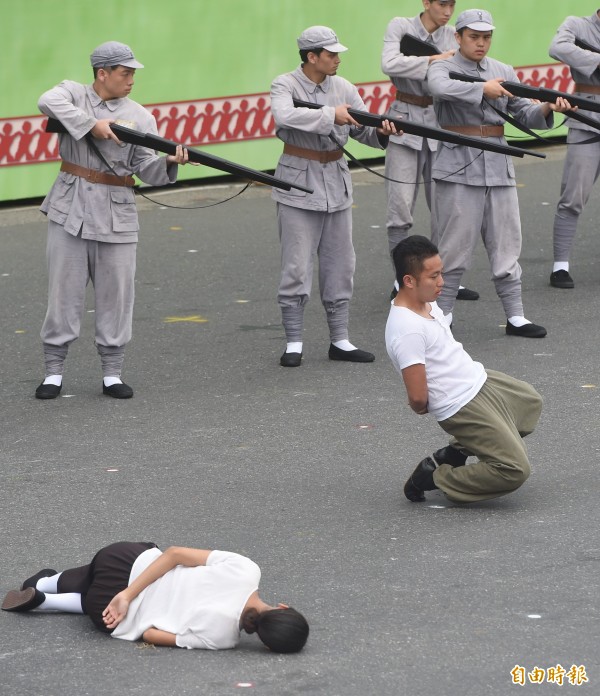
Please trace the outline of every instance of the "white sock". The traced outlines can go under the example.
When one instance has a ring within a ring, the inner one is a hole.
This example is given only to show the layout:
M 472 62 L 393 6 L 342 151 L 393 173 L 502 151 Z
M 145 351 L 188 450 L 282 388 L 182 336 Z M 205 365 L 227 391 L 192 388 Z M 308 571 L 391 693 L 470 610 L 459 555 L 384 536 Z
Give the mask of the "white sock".
M 396 291 L 399 291 L 399 284 L 397 280 L 395 280 L 394 283 L 394 287 Z
M 465 286 L 459 285 L 459 290 L 465 289 Z
M 344 351 L 351 351 L 356 350 L 356 346 L 355 346 L 346 339 L 338 341 L 332 342 L 334 346 Z
M 61 386 L 62 382 L 62 375 L 50 375 L 45 377 L 43 384 L 48 385 L 46 384 L 51 384 L 57 386 Z
M 288 342 L 286 348 L 286 353 L 300 353 L 301 355 L 302 351 L 303 343 L 301 342 Z
M 84 614 L 81 600 L 83 596 L 79 593 L 62 593 L 60 594 L 47 594 L 45 601 L 37 608 L 43 611 L 60 611 L 70 613 Z
M 57 586 L 59 577 L 63 573 L 56 573 L 58 574 L 49 577 L 41 578 L 37 581 L 36 585 L 36 589 L 40 590 L 41 592 L 55 594 L 59 592 Z
M 103 378 L 104 386 L 107 387 L 107 388 L 114 385 L 115 384 L 122 384 L 122 380 L 117 376 L 106 376 Z
M 518 328 L 523 326 L 527 324 L 531 324 L 532 322 L 528 320 L 523 316 L 513 316 L 508 318 L 508 320 L 513 326 Z
M 555 272 L 561 270 L 569 271 L 569 262 L 554 262 L 553 268 L 553 272 Z

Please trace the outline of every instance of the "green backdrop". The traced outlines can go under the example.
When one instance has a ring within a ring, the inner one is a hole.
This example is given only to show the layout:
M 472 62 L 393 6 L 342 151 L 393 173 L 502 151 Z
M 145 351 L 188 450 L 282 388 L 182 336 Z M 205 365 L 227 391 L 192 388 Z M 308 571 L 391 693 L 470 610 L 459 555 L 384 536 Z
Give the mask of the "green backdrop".
M 380 70 L 380 50 L 386 25 L 393 16 L 415 16 L 423 6 L 420 0 L 379 0 L 373 3 L 356 0 L 152 0 L 1 0 L 0 38 L 2 47 L 0 118 L 36 115 L 36 100 L 43 91 L 67 78 L 90 83 L 89 55 L 95 46 L 109 39 L 129 44 L 146 69 L 138 71 L 133 97 L 143 104 L 267 92 L 273 77 L 298 66 L 295 38 L 307 26 L 322 23 L 333 27 L 350 50 L 344 54 L 340 74 L 353 82 L 369 82 L 385 79 Z M 496 28 L 491 55 L 518 67 L 549 62 L 547 48 L 558 25 L 570 14 L 585 15 L 596 11 L 599 0 L 478 0 L 478 7 L 492 12 Z M 57 171 L 56 163 L 0 167 L 0 201 L 44 195 Z M 205 150 L 261 170 L 274 168 L 281 145 L 274 139 L 209 146 Z M 190 167 L 182 172 L 183 177 L 214 176 L 216 171 Z M 354 145 L 353 152 L 359 156 L 369 153 L 368 149 Z M 471 6 L 459 1 L 454 16 Z

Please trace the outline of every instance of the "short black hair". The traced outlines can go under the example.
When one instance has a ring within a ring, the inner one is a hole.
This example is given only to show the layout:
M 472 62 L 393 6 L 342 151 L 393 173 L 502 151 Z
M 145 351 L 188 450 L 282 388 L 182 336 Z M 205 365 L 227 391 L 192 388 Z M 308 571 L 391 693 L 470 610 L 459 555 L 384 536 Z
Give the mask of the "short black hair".
M 437 246 L 431 242 L 429 238 L 419 235 L 412 235 L 403 240 L 393 249 L 392 256 L 396 273 L 396 280 L 401 288 L 403 285 L 403 279 L 405 275 L 410 275 L 416 278 L 422 270 L 424 261 L 439 254 Z
M 258 617 L 256 623 L 256 631 L 261 641 L 272 651 L 282 653 L 293 653 L 302 650 L 308 638 L 309 632 L 309 626 L 304 616 L 294 609 L 290 608 L 280 608 L 262 612 Z
M 301 58 L 302 64 L 306 64 L 308 61 L 308 53 L 313 53 L 318 56 L 319 56 L 324 49 L 323 46 L 319 48 L 309 49 L 301 49 L 299 52 Z
M 96 66 L 98 67 L 93 67 L 93 71 L 94 79 L 96 79 L 99 70 L 102 69 L 108 72 L 110 72 L 118 66 Z

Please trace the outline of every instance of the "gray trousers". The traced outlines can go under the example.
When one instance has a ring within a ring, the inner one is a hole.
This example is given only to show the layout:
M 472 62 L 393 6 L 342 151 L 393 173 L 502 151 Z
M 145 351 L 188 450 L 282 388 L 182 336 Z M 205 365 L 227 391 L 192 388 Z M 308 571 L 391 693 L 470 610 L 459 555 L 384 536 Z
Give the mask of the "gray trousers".
M 445 284 L 437 301 L 440 307 L 445 313 L 452 312 L 462 276 L 471 266 L 478 237 L 482 239 L 490 262 L 492 277 L 498 297 L 501 301 L 507 317 L 523 315 L 521 288 L 521 268 L 518 261 L 520 255 L 522 238 L 517 192 L 515 187 L 505 186 L 484 187 L 437 181 L 434 205 L 437 210 L 440 255 L 444 265 L 443 279 Z
M 600 142 L 590 143 L 583 145 L 574 144 L 587 140 L 598 134 L 578 129 L 570 129 L 568 135 L 568 145 L 563 171 L 560 194 L 554 221 L 553 234 L 554 261 L 568 262 L 575 235 L 579 217 L 590 196 L 593 187 L 600 173 Z
M 302 341 L 303 316 L 304 308 L 310 297 L 315 257 L 319 260 L 319 286 L 321 301 L 326 311 L 331 342 L 348 339 L 349 302 L 352 296 L 355 265 L 355 254 L 352 242 L 352 213 L 351 208 L 332 213 L 307 210 L 277 203 L 277 215 L 279 235 L 281 246 L 281 276 L 277 299 L 282 312 L 282 321 L 288 342 Z
M 425 139 L 420 151 L 390 141 L 386 150 L 385 165 L 385 177 L 406 183 L 397 183 L 386 180 L 387 206 L 387 216 L 386 223 L 390 254 L 397 244 L 411 234 L 411 229 L 413 225 L 413 215 L 422 179 L 426 201 L 431 213 L 430 233 L 432 242 L 437 245 L 438 237 L 435 216 L 435 208 L 431 203 L 435 184 L 432 180 L 431 174 L 432 164 L 436 153 L 430 150 Z
M 454 468 L 448 464 L 443 464 L 433 473 L 434 483 L 454 502 L 468 503 L 502 496 L 520 487 L 530 474 L 530 465 L 522 438 L 534 431 L 541 413 L 543 399 L 531 385 L 500 372 L 487 370 L 488 378 L 479 393 L 453 416 L 438 423 L 451 437 L 450 444 L 478 457 L 479 462 Z
M 86 287 L 89 281 L 93 282 L 95 298 L 95 342 L 101 358 L 104 376 L 119 376 L 122 368 L 125 346 L 131 340 L 137 243 L 107 243 L 87 240 L 68 234 L 60 224 L 48 221 L 47 262 L 49 284 L 47 313 L 40 333 L 43 343 L 47 375 L 63 374 L 63 365 L 70 344 L 78 338 L 84 309 Z

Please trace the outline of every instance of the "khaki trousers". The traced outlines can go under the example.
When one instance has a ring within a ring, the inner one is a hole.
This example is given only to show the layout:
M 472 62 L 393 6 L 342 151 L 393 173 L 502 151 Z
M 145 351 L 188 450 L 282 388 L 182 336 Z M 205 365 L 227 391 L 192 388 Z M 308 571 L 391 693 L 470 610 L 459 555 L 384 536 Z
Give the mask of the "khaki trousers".
M 467 503 L 499 497 L 515 490 L 523 484 L 530 474 L 530 465 L 522 438 L 533 431 L 541 414 L 542 398 L 532 386 L 500 372 L 487 370 L 488 378 L 478 394 L 453 416 L 439 423 L 442 428 L 452 436 L 450 444 L 461 448 L 478 457 L 477 463 L 454 468 L 447 464 L 440 465 L 433 475 L 436 486 L 455 502 Z

